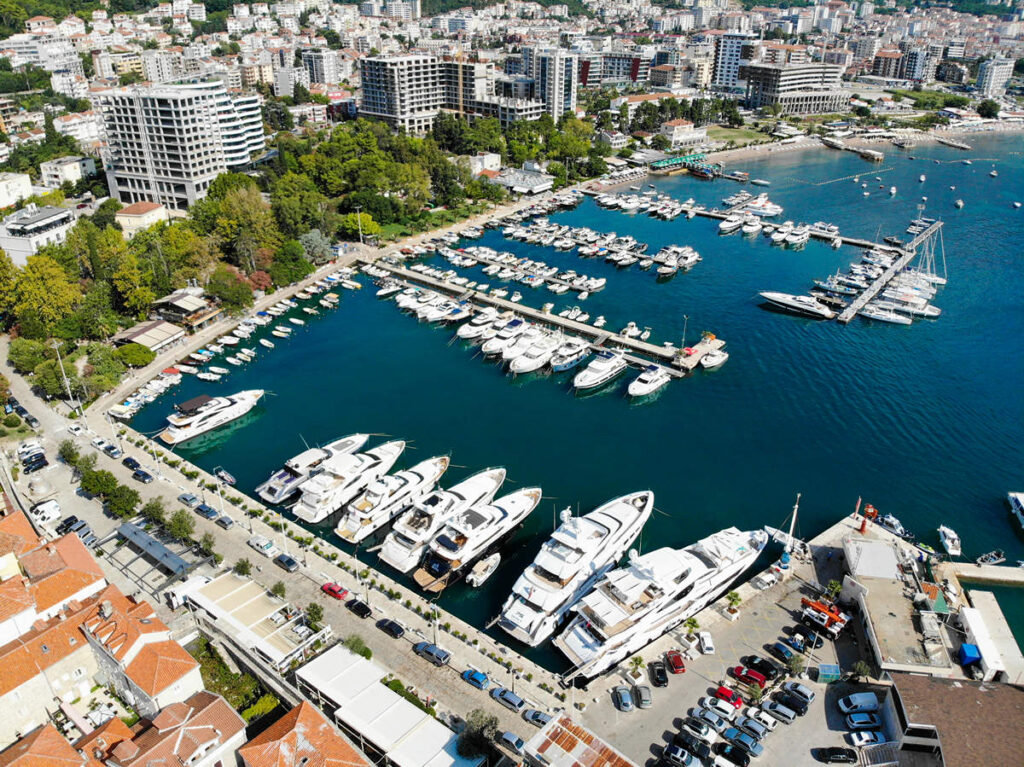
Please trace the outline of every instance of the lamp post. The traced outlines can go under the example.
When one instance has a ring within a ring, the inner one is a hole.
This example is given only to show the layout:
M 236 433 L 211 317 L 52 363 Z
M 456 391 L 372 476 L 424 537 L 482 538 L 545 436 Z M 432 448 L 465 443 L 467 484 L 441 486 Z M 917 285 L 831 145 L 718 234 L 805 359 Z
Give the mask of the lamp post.
M 362 206 L 356 206 L 355 209 L 357 213 L 357 223 L 359 234 L 359 238 L 361 246 L 363 245 L 363 236 L 361 224 L 361 214 Z
M 684 327 L 681 346 L 684 350 L 686 346 L 686 336 L 688 321 L 688 315 L 684 315 Z
M 75 399 L 72 393 L 69 381 L 66 374 L 59 351 L 59 340 L 53 339 L 52 347 L 55 351 L 63 382 L 68 396 L 69 402 L 72 408 L 72 412 L 77 409 L 80 417 L 84 417 L 80 402 Z

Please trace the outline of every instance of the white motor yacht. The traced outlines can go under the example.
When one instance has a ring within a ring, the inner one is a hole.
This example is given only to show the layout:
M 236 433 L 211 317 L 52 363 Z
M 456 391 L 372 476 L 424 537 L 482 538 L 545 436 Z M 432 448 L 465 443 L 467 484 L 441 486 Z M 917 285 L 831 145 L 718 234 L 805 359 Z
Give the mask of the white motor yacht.
M 784 245 L 789 234 L 793 231 L 794 225 L 792 221 L 786 221 L 771 233 L 770 237 L 772 245 Z
M 481 348 L 481 350 L 485 356 L 491 356 L 501 353 L 505 347 L 515 342 L 515 340 L 531 326 L 531 324 L 519 318 L 516 318 L 507 323 L 504 327 L 500 329 L 494 337 L 485 341 Z
M 396 520 L 394 527 L 385 539 L 379 554 L 381 560 L 404 574 L 419 564 L 429 543 L 451 518 L 476 505 L 490 502 L 504 481 L 507 471 L 503 468 L 493 468 L 481 471 L 448 489 L 437 489 L 416 503 Z
M 494 307 L 487 307 L 467 322 L 463 323 L 456 332 L 458 337 L 467 340 L 471 340 L 480 336 L 486 327 L 493 323 L 498 315 L 498 310 Z
M 907 325 L 911 325 L 913 321 L 912 317 L 877 305 L 872 302 L 870 302 L 859 310 L 858 314 L 868 319 L 891 324 Z
M 353 434 L 329 443 L 321 447 L 309 448 L 287 460 L 283 466 L 272 474 L 268 479 L 256 488 L 256 492 L 260 498 L 268 504 L 277 505 L 286 503 L 299 491 L 299 487 L 304 480 L 320 471 L 323 463 L 332 456 L 352 453 L 362 448 L 368 438 L 368 434 Z
M 167 445 L 178 445 L 238 419 L 253 409 L 265 393 L 263 389 L 241 391 L 232 395 L 217 397 L 201 395 L 175 406 L 176 413 L 166 417 L 170 426 L 158 436 Z
M 410 505 L 432 491 L 450 464 L 449 456 L 440 456 L 425 460 L 408 469 L 384 476 L 369 485 L 358 498 L 347 505 L 346 512 L 336 526 L 336 533 L 345 540 L 358 544 L 389 523 Z
M 812 297 L 801 295 L 795 295 L 769 291 L 758 294 L 772 305 L 793 313 L 818 319 L 831 319 L 835 318 L 835 313 Z
M 704 369 L 713 369 L 721 366 L 728 360 L 729 354 L 720 348 L 707 353 L 701 358 L 700 363 Z
M 938 531 L 943 546 L 951 557 L 961 556 L 961 543 L 959 535 L 951 528 L 944 525 L 940 525 Z
M 503 363 L 510 363 L 527 352 L 533 345 L 548 335 L 548 331 L 538 326 L 533 325 L 502 349 L 501 356 Z
M 763 229 L 763 225 L 760 220 L 755 217 L 744 222 L 741 228 L 741 231 L 744 236 L 753 236 L 759 234 Z
M 785 241 L 787 245 L 794 247 L 805 245 L 810 240 L 810 228 L 804 224 L 795 228 L 786 236 Z
M 502 610 L 498 625 L 516 639 L 530 646 L 537 646 L 553 634 L 575 602 L 591 588 L 593 584 L 619 560 L 638 535 L 653 510 L 654 496 L 651 491 L 642 491 L 615 498 L 583 516 L 574 516 L 569 507 L 561 512 L 561 524 L 543 545 L 533 561 L 518 578 Z
M 731 215 L 719 222 L 718 229 L 720 234 L 730 234 L 740 229 L 744 225 L 744 220 L 741 216 Z
M 323 463 L 321 472 L 303 482 L 300 487 L 301 495 L 292 510 L 296 517 L 310 523 L 317 523 L 331 516 L 356 496 L 369 484 L 388 472 L 405 449 L 405 441 L 398 440 L 385 443 L 364 453 L 348 454 L 334 456 Z
M 476 505 L 454 516 L 430 542 L 421 567 L 414 573 L 413 578 L 420 587 L 429 592 L 439 592 L 461 575 L 481 556 L 498 546 L 537 506 L 542 496 L 541 487 L 520 489 L 489 504 Z
M 670 382 L 671 376 L 665 368 L 659 365 L 653 364 L 645 368 L 641 374 L 628 385 L 627 393 L 632 397 L 640 397 L 649 395 L 659 390 Z
M 768 535 L 762 530 L 743 532 L 732 526 L 682 549 L 660 548 L 641 555 L 631 550 L 628 564 L 608 573 L 573 608 L 574 617 L 553 643 L 573 664 L 572 676 L 590 679 L 604 672 L 682 623 L 722 595 L 742 573 L 752 566 L 768 541 Z
M 524 374 L 539 370 L 545 366 L 563 346 L 564 337 L 560 334 L 554 333 L 547 333 L 532 344 L 526 351 L 513 359 L 510 365 L 510 371 L 515 374 Z
M 561 346 L 551 358 L 550 363 L 552 371 L 561 372 L 576 368 L 590 353 L 590 344 L 580 339 L 570 339 Z
M 613 352 L 605 350 L 599 350 L 592 361 L 573 378 L 573 387 L 577 390 L 587 390 L 596 388 L 608 383 L 623 373 L 629 365 L 621 352 Z

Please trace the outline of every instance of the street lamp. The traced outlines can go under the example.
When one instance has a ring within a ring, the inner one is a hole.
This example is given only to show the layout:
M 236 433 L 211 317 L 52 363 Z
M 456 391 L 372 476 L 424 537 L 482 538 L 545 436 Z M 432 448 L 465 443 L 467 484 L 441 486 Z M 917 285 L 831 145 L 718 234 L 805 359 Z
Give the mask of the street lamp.
M 69 381 L 66 374 L 59 351 L 59 340 L 53 339 L 52 347 L 55 351 L 61 374 L 73 413 L 77 406 L 80 417 L 84 417 L 80 402 L 73 397 Z
M 360 244 L 363 245 L 363 236 L 361 224 L 361 214 L 362 206 L 358 204 L 355 208 L 357 215 L 357 225 L 358 227 Z

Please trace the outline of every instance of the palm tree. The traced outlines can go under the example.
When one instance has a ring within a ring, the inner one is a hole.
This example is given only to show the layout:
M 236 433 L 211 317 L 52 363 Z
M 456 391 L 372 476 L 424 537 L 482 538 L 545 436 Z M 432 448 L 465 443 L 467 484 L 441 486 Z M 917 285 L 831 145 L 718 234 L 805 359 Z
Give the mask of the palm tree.
M 642 657 L 637 654 L 630 658 L 629 664 L 631 671 L 634 677 L 639 677 L 640 669 L 644 666 L 644 661 Z
M 687 637 L 692 638 L 695 632 L 699 630 L 700 626 L 699 623 L 695 617 L 690 617 L 684 622 L 684 626 L 687 630 Z
M 743 601 L 741 596 L 735 591 L 731 591 L 726 594 L 726 599 L 729 605 L 730 612 L 735 612 L 739 604 Z

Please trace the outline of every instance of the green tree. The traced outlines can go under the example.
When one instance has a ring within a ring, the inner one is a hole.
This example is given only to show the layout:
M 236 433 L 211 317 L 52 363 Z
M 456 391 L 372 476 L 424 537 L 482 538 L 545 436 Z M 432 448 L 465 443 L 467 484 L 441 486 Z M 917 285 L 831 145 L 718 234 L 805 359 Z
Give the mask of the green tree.
M 178 540 L 183 541 L 191 537 L 195 526 L 193 517 L 183 509 L 179 509 L 173 513 L 167 524 L 166 529 L 169 535 Z
M 318 628 L 324 619 L 324 611 L 322 605 L 316 602 L 310 602 L 307 606 L 305 611 L 308 621 Z
M 80 452 L 74 441 L 70 439 L 65 439 L 60 442 L 58 449 L 58 458 L 67 465 L 73 467 L 77 465 L 80 457 Z
M 671 142 L 668 137 L 661 133 L 659 133 L 652 136 L 651 143 L 652 148 L 662 151 L 668 151 L 671 147 Z
M 276 255 L 270 269 L 270 274 L 274 283 L 279 286 L 289 285 L 300 280 L 314 271 L 314 267 L 305 257 L 305 253 L 299 242 L 295 240 L 288 240 L 282 246 Z
M 155 353 L 146 347 L 134 342 L 118 347 L 115 353 L 116 358 L 129 367 L 142 367 L 152 362 L 155 358 Z
M 119 86 L 125 86 L 139 83 L 143 81 L 143 77 L 141 73 L 133 71 L 130 71 L 119 75 Z
M 61 321 L 73 312 L 81 296 L 78 286 L 70 281 L 61 266 L 52 258 L 41 255 L 29 256 L 15 286 L 14 313 L 19 322 L 37 321 L 47 333 Z
M 228 192 L 217 206 L 214 231 L 228 260 L 248 273 L 258 269 L 257 257 L 264 253 L 266 258 L 280 245 L 281 237 L 269 205 L 265 202 L 257 189 L 249 187 L 234 189 Z
M 90 469 L 82 471 L 81 480 L 80 484 L 83 490 L 92 495 L 105 498 L 115 491 L 119 484 L 115 476 L 110 472 L 106 470 L 95 470 Z
M 473 758 L 488 754 L 492 749 L 492 744 L 497 733 L 499 722 L 496 716 L 478 708 L 470 711 L 466 718 L 466 725 L 457 740 L 457 750 L 460 756 L 468 758 Z
M 793 654 L 788 660 L 786 665 L 791 675 L 796 676 L 802 673 L 806 665 L 804 656 L 797 654 Z
M 120 225 L 116 221 L 115 217 L 117 212 L 121 210 L 123 206 L 116 198 L 110 198 L 101 203 L 91 217 L 91 221 L 97 228 L 101 230 L 107 227 L 112 227 L 120 229 Z
M 374 236 L 379 234 L 381 230 L 380 225 L 367 213 L 349 213 L 342 218 L 339 230 L 340 234 L 347 239 L 352 240 L 358 240 L 360 233 L 360 225 L 363 237 Z
M 251 177 L 243 173 L 229 172 L 219 174 L 210 185 L 207 195 L 208 198 L 214 200 L 221 200 L 230 192 L 239 189 L 257 189 L 256 181 Z
M 252 566 L 250 561 L 246 558 L 242 558 L 235 562 L 233 569 L 235 573 L 244 576 L 249 576 L 252 571 Z
M 112 276 L 111 281 L 114 288 L 116 302 L 123 312 L 137 318 L 143 317 L 156 297 L 153 291 L 149 286 L 149 275 L 141 270 L 138 257 L 133 251 L 125 250 L 120 257 Z
M 212 534 L 206 531 L 201 537 L 198 545 L 202 552 L 207 555 L 213 555 L 215 551 L 216 540 Z
M 36 366 L 33 372 L 34 379 L 33 384 L 50 397 L 58 397 L 63 398 L 67 396 L 67 388 L 64 383 L 64 377 L 61 373 L 60 367 L 56 359 L 49 359 Z M 73 368 L 69 370 L 65 369 L 69 385 L 72 391 L 81 391 L 82 385 Z
M 160 496 L 149 500 L 140 508 L 140 513 L 142 517 L 152 522 L 162 525 L 166 524 L 166 507 L 164 499 Z
M 638 654 L 629 658 L 629 666 L 634 677 L 638 676 L 644 665 L 644 659 Z
M 993 119 L 999 116 L 1000 106 L 994 99 L 985 99 L 978 103 L 976 110 L 979 116 L 986 119 Z
M 305 257 L 309 261 L 314 264 L 323 264 L 329 261 L 333 255 L 331 241 L 318 229 L 313 229 L 298 237 L 299 243 L 302 247 Z
M 0 314 L 9 314 L 15 306 L 16 288 L 19 272 L 17 268 L 3 249 L 0 249 Z
M 123 519 L 131 517 L 135 514 L 135 510 L 141 500 L 140 494 L 133 488 L 119 484 L 106 497 L 106 502 L 108 510 L 116 516 Z
M 32 372 L 52 354 L 43 342 L 22 338 L 13 338 L 10 343 L 8 350 L 8 360 L 17 372 L 23 374 Z
M 683 623 L 687 631 L 687 637 L 692 638 L 696 632 L 700 629 L 700 625 L 698 621 L 695 617 L 690 617 Z
M 743 600 L 739 593 L 735 591 L 731 591 L 726 594 L 726 600 L 731 611 L 735 612 L 739 605 Z
M 851 673 L 855 681 L 860 679 L 870 677 L 872 673 L 871 667 L 863 660 L 858 660 L 853 665 L 851 669 Z
M 275 582 L 272 586 L 270 590 L 272 594 L 282 599 L 284 599 L 286 595 L 286 587 L 284 583 L 280 580 Z
M 252 289 L 237 271 L 225 264 L 219 264 L 214 271 L 206 285 L 206 292 L 220 300 L 229 311 L 237 311 L 252 305 L 253 301 Z
M 319 191 L 311 178 L 303 174 L 289 172 L 280 178 L 274 185 L 271 195 L 272 210 L 280 230 L 285 237 L 295 238 L 314 229 L 325 229 L 329 206 L 327 198 Z

